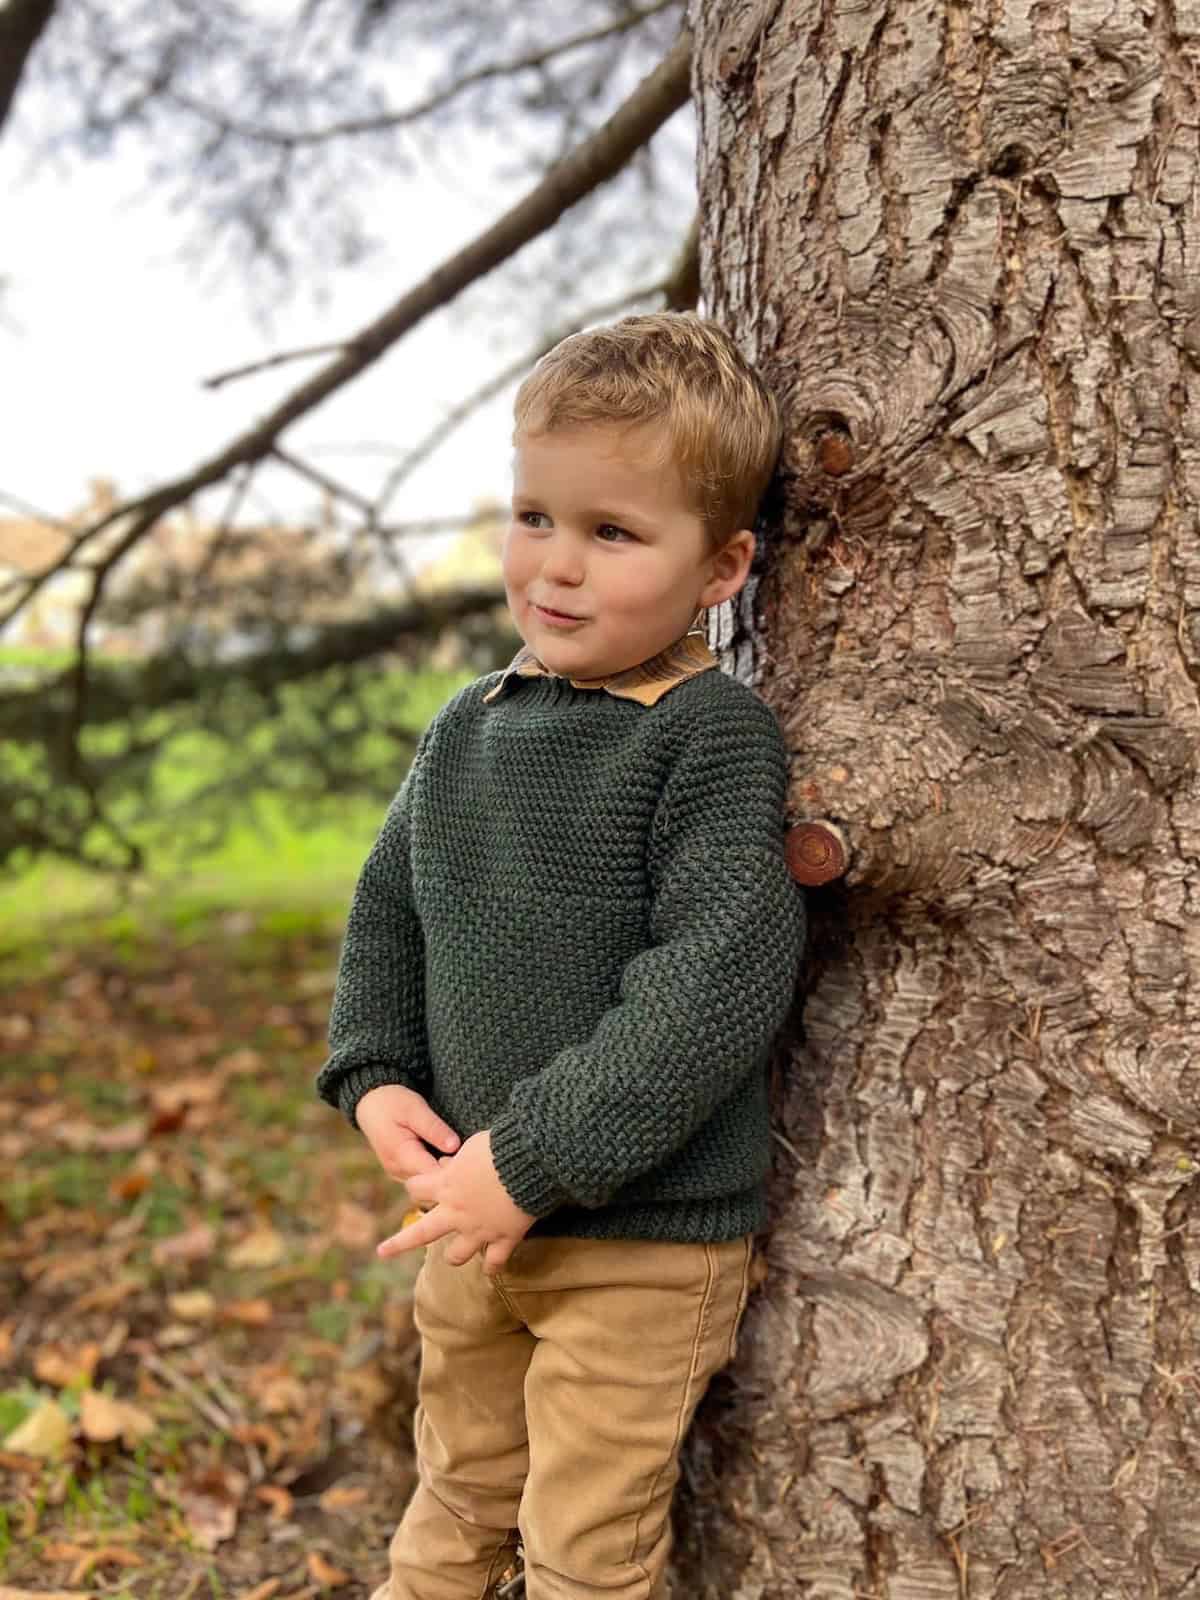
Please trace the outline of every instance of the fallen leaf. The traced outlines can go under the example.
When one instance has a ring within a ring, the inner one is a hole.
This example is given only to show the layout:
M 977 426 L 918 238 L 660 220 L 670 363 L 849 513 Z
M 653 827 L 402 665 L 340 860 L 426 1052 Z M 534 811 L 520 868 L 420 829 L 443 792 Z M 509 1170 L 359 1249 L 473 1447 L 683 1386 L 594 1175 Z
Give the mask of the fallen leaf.
M 273 1484 L 261 1484 L 255 1490 L 256 1497 L 270 1507 L 270 1513 L 273 1518 L 283 1518 L 290 1515 L 294 1506 L 293 1495 L 284 1486 Z
M 35 1408 L 3 1441 L 5 1449 L 45 1460 L 59 1460 L 65 1455 L 70 1441 L 71 1427 L 69 1419 L 55 1401 L 47 1400 Z
M 254 1299 L 228 1302 L 221 1307 L 219 1314 L 221 1320 L 249 1326 L 264 1326 L 272 1320 L 274 1313 L 271 1303 L 267 1299 L 256 1298 Z
M 142 1170 L 132 1170 L 112 1180 L 109 1186 L 109 1195 L 115 1200 L 135 1200 L 151 1186 L 151 1176 Z
M 92 1442 L 108 1442 L 120 1437 L 127 1448 L 132 1448 L 155 1431 L 156 1423 L 146 1412 L 103 1392 L 89 1389 L 82 1394 L 80 1405 L 80 1424 L 85 1437 Z
M 174 1315 L 185 1321 L 205 1321 L 213 1317 L 216 1309 L 216 1302 L 212 1294 L 205 1290 L 200 1289 L 172 1294 L 167 1297 L 168 1306 Z
M 72 1349 L 56 1343 L 51 1343 L 39 1348 L 34 1359 L 34 1371 L 36 1378 L 62 1389 L 74 1383 L 90 1383 L 101 1355 L 101 1346 L 96 1343 L 88 1343 Z
M 213 1467 L 196 1478 L 185 1481 L 176 1491 L 176 1497 L 182 1509 L 189 1528 L 202 1547 L 211 1550 L 235 1534 L 238 1512 L 247 1482 L 243 1475 L 228 1467 Z
M 144 1118 L 137 1118 L 97 1131 L 94 1138 L 94 1146 L 97 1150 L 108 1153 L 123 1153 L 139 1149 L 144 1144 L 148 1130 L 148 1124 Z
M 350 1574 L 332 1565 L 320 1552 L 313 1551 L 308 1554 L 307 1564 L 310 1577 L 322 1587 L 337 1587 L 350 1582 Z
M 30 1591 L 0 1584 L 0 1600 L 96 1600 L 92 1592 L 75 1590 Z
M 145 1280 L 142 1276 L 131 1274 L 109 1283 L 103 1284 L 78 1296 L 69 1306 L 69 1311 L 76 1314 L 93 1310 L 111 1310 L 131 1296 L 145 1288 Z
M 222 1076 L 250 1075 L 257 1072 L 265 1065 L 262 1053 L 248 1046 L 234 1051 L 216 1063 L 213 1072 Z
M 378 1227 L 377 1217 L 365 1208 L 353 1202 L 341 1201 L 336 1208 L 333 1229 L 333 1237 L 347 1249 L 356 1250 L 367 1248 L 375 1239 Z
M 267 1465 L 273 1469 L 282 1459 L 285 1452 L 284 1442 L 279 1432 L 271 1424 L 261 1423 L 238 1423 L 232 1430 L 232 1437 L 241 1443 L 260 1445 L 266 1453 Z
M 143 1557 L 123 1546 L 108 1545 L 86 1553 L 77 1563 L 69 1575 L 68 1581 L 72 1584 L 77 1584 L 86 1580 L 97 1566 L 106 1564 L 124 1567 L 138 1567 L 144 1565 Z
M 211 1255 L 216 1245 L 216 1231 L 209 1223 L 198 1222 L 183 1232 L 159 1241 L 153 1248 L 152 1255 L 155 1264 L 160 1266 L 198 1261 Z
M 162 1348 L 179 1348 L 193 1343 L 202 1336 L 202 1330 L 194 1325 L 181 1323 L 169 1323 L 163 1325 L 154 1335 L 155 1343 Z
M 369 1496 L 369 1490 L 363 1486 L 344 1486 L 334 1485 L 324 1492 L 319 1499 L 320 1508 L 327 1513 L 335 1513 L 356 1508 L 366 1503 Z
M 299 1413 L 303 1411 L 307 1396 L 306 1386 L 298 1379 L 290 1375 L 278 1375 L 255 1386 L 255 1394 L 264 1412 L 271 1416 L 289 1412 Z
M 253 1268 L 274 1266 L 282 1260 L 286 1248 L 284 1238 L 274 1228 L 266 1227 L 252 1230 L 230 1250 L 228 1259 L 230 1264 L 236 1267 L 248 1267 Z
M 270 1578 L 237 1596 L 235 1600 L 270 1600 L 280 1587 L 282 1581 L 278 1578 Z
M 156 1112 L 169 1112 L 183 1106 L 211 1104 L 221 1096 L 224 1087 L 216 1074 L 203 1073 L 179 1079 L 172 1082 L 153 1086 L 149 1092 L 149 1100 Z

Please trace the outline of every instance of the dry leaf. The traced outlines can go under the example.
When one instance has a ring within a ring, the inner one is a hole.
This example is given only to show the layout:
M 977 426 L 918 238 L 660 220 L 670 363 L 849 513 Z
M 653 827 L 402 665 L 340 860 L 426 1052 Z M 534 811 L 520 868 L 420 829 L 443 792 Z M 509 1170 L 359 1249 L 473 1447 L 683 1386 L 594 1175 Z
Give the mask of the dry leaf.
M 222 1076 L 248 1075 L 260 1071 L 264 1064 L 263 1054 L 250 1047 L 244 1047 L 234 1051 L 216 1063 L 213 1072 Z
M 69 1575 L 68 1581 L 73 1585 L 87 1580 L 96 1566 L 110 1564 L 126 1567 L 138 1567 L 144 1565 L 143 1558 L 126 1547 L 117 1545 L 108 1545 L 87 1553 L 79 1560 Z
M 94 1595 L 89 1591 L 70 1590 L 30 1591 L 0 1584 L 0 1600 L 95 1600 Z
M 145 1411 L 102 1392 L 90 1389 L 83 1392 L 80 1404 L 80 1424 L 85 1437 L 93 1442 L 108 1442 L 120 1437 L 127 1448 L 133 1449 L 139 1442 L 155 1431 L 156 1423 Z
M 150 1175 L 143 1170 L 133 1169 L 111 1181 L 109 1188 L 109 1196 L 115 1200 L 132 1200 L 137 1198 L 149 1188 L 152 1182 Z
M 350 1574 L 334 1566 L 316 1550 L 308 1554 L 307 1564 L 310 1577 L 322 1587 L 337 1587 L 348 1583 L 351 1578 Z
M 215 1313 L 216 1303 L 212 1294 L 205 1290 L 192 1290 L 172 1294 L 167 1297 L 167 1303 L 172 1313 L 184 1321 L 193 1321 L 198 1322 L 210 1319 Z
M 283 1458 L 285 1451 L 284 1442 L 279 1432 L 271 1424 L 261 1423 L 238 1423 L 232 1430 L 233 1438 L 242 1443 L 259 1445 L 265 1450 L 268 1467 L 273 1469 Z
M 275 1229 L 267 1227 L 253 1229 L 229 1251 L 229 1263 L 236 1267 L 260 1268 L 274 1266 L 281 1261 L 285 1253 L 285 1240 Z
M 139 1149 L 145 1141 L 149 1129 L 144 1118 L 137 1118 L 100 1130 L 96 1132 L 93 1143 L 97 1150 L 109 1153 L 121 1153 Z
M 281 1580 L 277 1578 L 270 1578 L 237 1596 L 237 1600 L 270 1600 L 281 1586 Z
M 96 1343 L 87 1343 L 72 1350 L 54 1342 L 41 1347 L 35 1355 L 34 1371 L 36 1378 L 62 1389 L 74 1383 L 90 1383 L 101 1355 L 101 1346 Z
M 5 1449 L 44 1460 L 59 1460 L 65 1455 L 70 1441 L 71 1427 L 70 1421 L 56 1402 L 48 1400 L 40 1405 L 3 1440 Z
M 336 1207 L 333 1231 L 334 1238 L 347 1249 L 356 1250 L 368 1248 L 375 1239 L 378 1226 L 377 1218 L 365 1208 L 353 1202 L 342 1201 Z
M 370 1494 L 366 1486 L 344 1486 L 334 1485 L 324 1492 L 319 1499 L 320 1508 L 327 1513 L 335 1513 L 356 1508 L 366 1503 Z
M 228 1467 L 213 1467 L 198 1477 L 186 1481 L 176 1490 L 176 1497 L 184 1513 L 189 1528 L 201 1547 L 211 1550 L 235 1533 L 237 1516 L 247 1481 L 243 1475 Z
M 282 1374 L 266 1380 L 255 1387 L 255 1394 L 264 1412 L 271 1416 L 289 1412 L 299 1413 L 303 1411 L 307 1397 L 306 1386 L 292 1375 Z
M 284 1486 L 273 1484 L 261 1484 L 255 1490 L 256 1497 L 269 1506 L 272 1518 L 283 1518 L 290 1515 L 294 1506 L 293 1495 Z
M 274 1314 L 272 1305 L 268 1300 L 260 1298 L 228 1302 L 222 1306 L 219 1313 L 221 1320 L 249 1326 L 264 1326 L 270 1322 Z
M 195 1224 L 183 1232 L 160 1241 L 153 1247 L 152 1256 L 155 1264 L 161 1266 L 177 1263 L 186 1263 L 204 1259 L 213 1253 L 216 1243 L 216 1231 L 207 1223 L 201 1222 Z
M 194 1325 L 179 1323 L 167 1323 L 155 1332 L 154 1338 L 157 1345 L 164 1349 L 180 1348 L 193 1343 L 203 1336 L 202 1330 Z
M 223 1093 L 223 1085 L 216 1074 L 203 1073 L 154 1086 L 149 1090 L 149 1100 L 155 1111 L 169 1113 L 181 1107 L 192 1105 L 205 1105 L 214 1103 Z
M 145 1280 L 141 1275 L 131 1274 L 110 1283 L 102 1284 L 80 1295 L 70 1304 L 69 1311 L 74 1314 L 95 1310 L 111 1310 L 128 1298 L 145 1287 Z

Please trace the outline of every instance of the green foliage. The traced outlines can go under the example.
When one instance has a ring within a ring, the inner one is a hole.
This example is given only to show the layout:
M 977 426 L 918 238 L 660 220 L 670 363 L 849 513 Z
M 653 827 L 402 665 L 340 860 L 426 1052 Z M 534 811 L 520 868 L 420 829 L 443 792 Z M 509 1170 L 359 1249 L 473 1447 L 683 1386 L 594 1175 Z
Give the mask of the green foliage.
M 383 810 L 404 775 L 418 735 L 468 674 L 427 671 L 354 674 L 338 669 L 281 689 L 266 698 L 229 691 L 221 708 L 192 705 L 85 730 L 83 746 L 98 773 L 97 814 L 91 813 L 83 790 L 61 782 L 52 745 L 0 738 L 0 944 L 23 942 L 51 907 L 58 918 L 111 913 L 105 936 L 128 953 L 143 934 L 148 909 L 180 934 L 221 906 L 271 905 L 273 924 L 293 919 L 299 931 L 312 906 L 339 901 L 382 819 Z M 128 900 L 126 917 L 111 914 L 118 889 Z M 141 857 L 137 871 L 129 870 L 131 850 Z

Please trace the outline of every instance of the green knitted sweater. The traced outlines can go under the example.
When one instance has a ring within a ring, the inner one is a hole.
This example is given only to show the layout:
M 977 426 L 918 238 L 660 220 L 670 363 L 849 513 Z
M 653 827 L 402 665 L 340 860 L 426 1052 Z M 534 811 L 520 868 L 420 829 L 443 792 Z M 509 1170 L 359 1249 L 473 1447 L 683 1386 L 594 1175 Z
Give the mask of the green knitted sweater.
M 498 1175 L 517 1204 L 537 1217 L 532 1233 L 718 1242 L 761 1227 L 769 1140 L 765 1066 L 768 1049 L 791 999 L 804 935 L 803 900 L 786 871 L 782 850 L 786 750 L 773 714 L 748 689 L 715 669 L 684 680 L 651 707 L 576 686 L 558 676 L 516 679 L 492 705 L 482 699 L 500 675 L 478 679 L 448 704 L 427 731 L 359 879 L 350 912 L 332 1007 L 329 1057 L 317 1078 L 318 1093 L 352 1119 L 363 1094 L 385 1083 L 413 1087 L 463 1138 L 489 1127 Z

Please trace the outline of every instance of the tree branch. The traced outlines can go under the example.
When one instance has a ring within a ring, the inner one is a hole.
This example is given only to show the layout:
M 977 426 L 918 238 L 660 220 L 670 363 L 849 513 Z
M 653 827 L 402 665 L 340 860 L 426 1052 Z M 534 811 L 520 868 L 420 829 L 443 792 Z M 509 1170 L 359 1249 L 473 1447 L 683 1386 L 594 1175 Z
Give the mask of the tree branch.
M 264 127 L 233 118 L 206 103 L 173 88 L 164 91 L 166 97 L 185 110 L 217 125 L 222 132 L 252 141 L 292 149 L 342 138 L 383 132 L 411 124 L 445 106 L 465 92 L 487 81 L 541 68 L 561 56 L 628 31 L 674 4 L 678 0 L 656 0 L 652 4 L 617 20 L 508 61 L 491 63 L 464 74 L 451 84 L 406 107 L 366 117 L 348 119 L 311 130 L 287 130 Z
M 266 650 L 228 661 L 198 665 L 176 652 L 164 652 L 137 663 L 108 664 L 92 673 L 89 698 L 89 725 L 126 721 L 144 713 L 190 702 L 229 685 L 264 694 L 334 666 L 354 664 L 403 645 L 431 640 L 450 625 L 504 605 L 504 592 L 500 586 L 476 586 L 416 597 L 364 619 L 328 624 L 304 648 L 292 651 Z M 73 710 L 73 676 L 69 671 L 31 688 L 0 692 L 0 726 L 6 739 L 50 743 L 69 729 Z
M 676 311 L 695 310 L 700 294 L 700 267 L 699 244 L 700 219 L 697 211 L 668 277 L 662 286 L 665 297 L 666 309 Z
M 8 4 L 0 4 L 0 130 L 4 127 L 31 53 L 50 21 L 55 9 L 56 0 L 8 0 Z
M 59 559 L 15 586 L 22 591 L 0 617 L 1 628 L 54 576 L 71 564 L 75 554 L 120 519 L 131 519 L 125 533 L 95 568 L 95 589 L 83 616 L 78 642 L 82 658 L 88 626 L 108 573 L 167 511 L 227 476 L 238 465 L 259 461 L 272 450 L 280 433 L 366 369 L 418 323 L 555 224 L 565 211 L 614 175 L 688 98 L 691 33 L 685 28 L 671 52 L 602 127 L 548 173 L 524 197 L 472 243 L 436 269 L 348 343 L 344 353 L 288 395 L 267 416 L 192 471 L 112 510 L 79 532 Z

